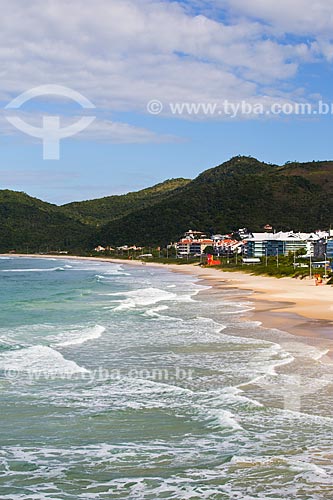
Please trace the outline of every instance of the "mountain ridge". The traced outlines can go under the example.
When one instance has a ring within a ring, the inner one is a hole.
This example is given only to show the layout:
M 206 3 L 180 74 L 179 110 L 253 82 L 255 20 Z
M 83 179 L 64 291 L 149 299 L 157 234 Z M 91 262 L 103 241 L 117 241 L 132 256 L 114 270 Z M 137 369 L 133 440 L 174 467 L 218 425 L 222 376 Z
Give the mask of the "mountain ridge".
M 100 198 L 69 203 L 60 206 L 66 213 L 75 217 L 82 221 L 90 223 L 100 223 L 106 220 L 111 220 L 122 216 L 131 211 L 140 205 L 145 205 L 146 200 L 149 200 L 149 204 L 153 204 L 153 200 L 160 201 L 161 197 L 165 198 L 169 193 L 185 185 L 192 181 L 182 178 L 170 179 L 147 188 L 141 190 L 120 195 L 113 195 Z
M 56 250 L 83 251 L 90 250 L 99 244 L 117 246 L 125 244 L 152 245 L 163 245 L 175 240 L 189 228 L 210 232 L 229 232 L 240 227 L 248 227 L 253 231 L 261 230 L 267 222 L 280 230 L 298 230 L 305 231 L 328 228 L 333 221 L 333 161 L 305 162 L 289 162 L 282 166 L 262 162 L 252 157 L 238 156 L 205 171 L 192 180 L 180 178 L 171 179 L 140 191 L 79 202 L 59 206 L 39 200 L 24 193 L 7 190 L 0 191 L 0 248 L 2 252 L 13 250 L 45 251 L 49 249 Z

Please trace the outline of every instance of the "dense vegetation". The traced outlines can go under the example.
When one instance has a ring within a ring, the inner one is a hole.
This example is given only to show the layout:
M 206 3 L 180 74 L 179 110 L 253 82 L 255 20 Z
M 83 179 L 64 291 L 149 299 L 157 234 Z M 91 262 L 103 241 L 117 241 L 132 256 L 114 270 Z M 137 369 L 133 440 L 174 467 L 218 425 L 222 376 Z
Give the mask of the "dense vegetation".
M 123 217 L 137 210 L 150 207 L 167 199 L 170 194 L 174 192 L 179 188 L 186 186 L 191 181 L 181 178 L 177 179 L 172 179 L 143 190 L 136 192 L 132 192 L 125 195 L 117 195 L 91 200 L 80 202 L 75 202 L 67 204 L 62 207 L 67 214 L 83 222 L 98 225 Z
M 25 194 L 6 190 L 0 192 L 0 250 L 32 251 L 63 250 L 87 250 L 99 244 L 112 246 L 125 244 L 150 245 L 162 245 L 179 238 L 182 233 L 190 228 L 208 232 L 226 232 L 246 226 L 255 231 L 261 230 L 265 224 L 270 223 L 278 230 L 300 230 L 307 231 L 319 228 L 328 228 L 333 221 L 333 162 L 289 163 L 281 167 L 260 162 L 253 158 L 236 157 L 223 164 L 202 173 L 195 180 L 174 179 L 147 189 L 125 195 L 107 197 L 95 200 L 71 203 L 60 207 L 32 198 Z
M 65 214 L 55 205 L 50 204 L 31 197 L 23 193 L 6 190 L 0 191 L 0 251 L 4 252 L 14 250 L 28 252 L 55 250 L 60 250 L 78 249 L 83 246 L 87 246 L 88 236 L 91 236 L 90 230 L 83 224 L 70 218 Z
M 297 164 L 287 164 L 284 168 L 262 163 L 252 158 L 237 157 L 217 167 L 206 171 L 182 188 L 171 194 L 168 199 L 156 204 L 152 207 L 144 207 L 107 224 L 96 235 L 96 242 L 119 244 L 127 243 L 148 244 L 164 244 L 175 240 L 186 230 L 190 228 L 208 232 L 222 233 L 245 226 L 254 231 L 262 230 L 263 226 L 269 223 L 279 230 L 293 230 L 309 231 L 318 228 L 327 228 L 333 220 L 333 162 L 324 162 L 325 168 L 323 175 L 323 163 Z

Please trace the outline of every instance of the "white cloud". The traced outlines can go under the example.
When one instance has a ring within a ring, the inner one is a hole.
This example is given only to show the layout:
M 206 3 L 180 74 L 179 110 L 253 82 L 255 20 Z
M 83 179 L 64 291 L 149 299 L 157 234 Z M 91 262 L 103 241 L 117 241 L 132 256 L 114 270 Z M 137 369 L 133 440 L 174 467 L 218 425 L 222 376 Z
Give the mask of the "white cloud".
M 124 143 L 128 144 L 130 143 L 135 144 L 176 142 L 180 140 L 174 136 L 165 134 L 158 134 L 142 127 L 135 126 L 125 123 L 102 119 L 97 117 L 88 127 L 81 132 L 70 137 L 75 140 L 88 140 L 118 144 Z M 12 110 L 5 110 L 0 113 L 0 130 L 3 135 L 10 136 L 24 136 L 25 140 L 30 142 L 39 143 L 41 140 L 29 135 L 17 129 L 6 118 L 6 116 L 14 116 L 19 118 L 28 124 L 38 128 L 43 128 L 43 117 L 50 115 L 47 113 L 34 112 L 36 113 Z M 82 116 L 60 116 L 60 129 L 64 128 L 78 122 Z
M 77 139 L 92 140 L 113 143 L 137 143 L 135 144 L 154 143 L 177 142 L 180 141 L 175 136 L 158 134 L 144 128 L 135 126 L 125 123 L 97 119 L 85 130 L 76 136 Z
M 165 101 L 196 101 L 261 98 L 267 95 L 288 98 L 297 88 L 290 87 L 289 93 L 283 94 L 280 82 L 291 82 L 303 62 L 319 56 L 333 57 L 333 49 L 328 37 L 333 26 L 331 10 L 327 1 L 289 0 L 245 0 L 215 1 L 214 6 L 229 6 L 227 19 L 218 16 L 208 7 L 211 2 L 196 0 L 187 3 L 162 0 L 97 0 L 93 2 L 57 0 L 13 0 L 3 5 L 0 23 L 0 64 L 3 69 L 0 98 L 5 102 L 17 94 L 37 85 L 52 83 L 65 85 L 81 92 L 94 102 L 98 108 L 108 112 L 121 111 L 145 112 L 147 101 L 156 98 Z M 129 125 L 112 123 L 110 119 L 98 126 L 118 137 L 127 135 L 138 140 L 157 140 L 155 134 Z M 287 31 L 314 37 L 308 44 L 303 41 L 286 43 L 284 35 Z M 198 16 L 192 7 L 202 9 Z
M 302 37 L 308 40 L 308 45 L 311 52 L 314 57 L 320 56 L 331 62 L 333 58 L 333 0 L 281 0 L 278 3 L 274 0 L 227 0 L 229 6 L 230 12 L 236 13 L 240 16 L 265 22 L 268 30 L 273 35 L 282 36 L 287 34 Z M 218 0 L 218 4 L 225 6 L 226 2 Z
M 227 0 L 230 6 L 230 9 L 244 15 L 248 15 L 258 19 L 262 19 L 269 23 L 274 27 L 278 28 L 283 32 L 288 32 L 293 34 L 322 36 L 325 35 L 331 36 L 333 27 L 333 5 L 331 0 L 280 0 L 277 2 L 274 0 Z

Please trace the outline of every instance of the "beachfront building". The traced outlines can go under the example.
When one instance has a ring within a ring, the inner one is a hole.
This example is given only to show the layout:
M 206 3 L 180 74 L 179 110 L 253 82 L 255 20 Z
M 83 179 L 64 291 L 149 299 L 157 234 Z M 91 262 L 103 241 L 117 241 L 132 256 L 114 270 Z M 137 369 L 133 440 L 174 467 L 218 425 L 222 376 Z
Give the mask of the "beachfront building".
M 300 250 L 304 250 L 307 256 L 312 257 L 314 256 L 314 246 L 321 238 L 328 234 L 323 232 L 313 233 L 295 233 L 291 231 L 289 232 L 267 233 L 253 233 L 250 238 L 248 238 L 245 244 L 246 250 L 246 255 L 249 257 L 259 257 L 281 255 L 287 256 L 290 253 L 294 253 Z
M 213 242 L 214 254 L 218 256 L 240 254 L 244 246 L 244 242 L 235 239 L 230 235 L 213 235 L 212 238 Z
M 183 238 L 176 244 L 177 254 L 179 257 L 186 256 L 197 256 L 202 255 L 207 247 L 212 247 L 213 249 L 212 253 L 218 256 L 240 254 L 244 246 L 244 242 L 235 239 L 230 235 L 215 234 L 211 238 L 199 231 L 194 231 L 190 230 L 185 233 Z
M 216 234 L 209 238 L 201 232 L 189 230 L 184 235 L 176 244 L 177 257 L 192 256 L 199 256 L 203 254 L 208 246 L 213 248 L 213 253 L 218 256 L 229 256 L 240 254 L 248 258 L 261 258 L 267 256 L 286 255 L 303 250 L 305 256 L 320 259 L 324 254 L 328 253 L 327 258 L 333 258 L 333 239 L 329 239 L 329 232 L 319 231 L 311 233 L 297 233 L 292 231 L 286 232 L 277 232 L 251 233 L 246 235 L 246 239 L 237 240 L 230 234 L 226 235 Z
M 333 239 L 329 239 L 328 241 L 327 239 L 326 252 L 326 258 L 329 260 L 333 261 Z
M 204 250 L 209 246 L 213 246 L 213 240 L 207 237 L 203 232 L 190 230 L 185 233 L 183 238 L 176 244 L 177 255 L 178 257 L 191 256 L 198 256 L 204 253 Z

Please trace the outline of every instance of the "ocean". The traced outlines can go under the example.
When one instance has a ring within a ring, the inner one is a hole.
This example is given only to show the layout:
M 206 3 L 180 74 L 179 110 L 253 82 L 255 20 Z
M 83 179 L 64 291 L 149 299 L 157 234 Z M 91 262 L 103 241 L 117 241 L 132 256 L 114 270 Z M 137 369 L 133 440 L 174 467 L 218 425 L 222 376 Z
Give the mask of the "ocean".
M 228 288 L 212 292 L 206 282 L 163 268 L 85 261 L 7 257 L 0 259 L 0 385 L 1 389 L 0 462 L 0 500 L 187 499 L 331 499 L 333 495 L 333 466 L 332 402 L 333 367 L 324 341 L 295 337 L 283 331 L 265 328 L 248 316 L 252 309 L 251 294 Z

